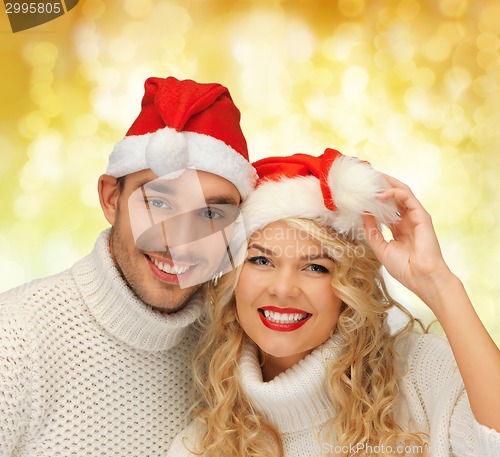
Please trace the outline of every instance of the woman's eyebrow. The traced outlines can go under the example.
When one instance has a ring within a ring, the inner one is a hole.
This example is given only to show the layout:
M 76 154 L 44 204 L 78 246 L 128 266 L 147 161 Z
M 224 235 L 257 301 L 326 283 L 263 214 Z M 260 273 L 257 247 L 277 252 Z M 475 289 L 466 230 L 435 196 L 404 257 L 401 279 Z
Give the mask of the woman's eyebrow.
M 274 254 L 272 250 L 260 245 L 256 243 L 253 243 L 248 246 L 248 249 L 256 249 L 263 253 L 264 254 L 268 255 L 273 256 Z
M 328 254 L 324 253 L 320 254 L 315 254 L 311 255 L 307 254 L 300 257 L 301 260 L 315 260 L 322 259 L 333 260 Z
M 326 253 L 319 253 L 317 254 L 305 254 L 299 257 L 300 261 L 301 260 L 311 261 L 321 259 L 325 259 L 333 261 L 333 259 Z M 276 255 L 273 250 L 265 247 L 254 242 L 249 245 L 247 249 L 256 249 L 262 253 L 269 256 L 274 256 Z

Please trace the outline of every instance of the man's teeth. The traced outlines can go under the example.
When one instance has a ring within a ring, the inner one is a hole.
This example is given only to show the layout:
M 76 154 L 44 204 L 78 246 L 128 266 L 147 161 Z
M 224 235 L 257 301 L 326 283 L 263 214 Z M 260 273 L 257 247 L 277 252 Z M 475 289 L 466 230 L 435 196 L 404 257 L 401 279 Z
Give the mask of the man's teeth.
M 191 266 L 178 267 L 169 265 L 168 263 L 164 263 L 159 261 L 155 258 L 150 258 L 151 260 L 157 268 L 167 273 L 172 274 L 179 275 L 185 273 L 190 267 Z
M 264 316 L 272 322 L 283 324 L 289 324 L 301 321 L 308 317 L 308 313 L 280 313 L 267 310 L 263 310 Z

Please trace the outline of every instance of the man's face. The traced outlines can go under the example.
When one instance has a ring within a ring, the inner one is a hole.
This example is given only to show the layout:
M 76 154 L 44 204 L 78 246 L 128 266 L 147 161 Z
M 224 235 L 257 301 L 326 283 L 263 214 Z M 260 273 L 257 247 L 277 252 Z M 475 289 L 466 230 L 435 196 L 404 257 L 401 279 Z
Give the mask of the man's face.
M 216 273 L 226 253 L 227 241 L 231 234 L 240 198 L 238 191 L 234 185 L 225 179 L 210 173 L 188 169 L 177 175 L 158 178 L 150 169 L 128 175 L 118 196 L 118 204 L 111 237 L 111 254 L 128 284 L 143 301 L 153 307 L 171 312 L 181 308 L 193 293 Z

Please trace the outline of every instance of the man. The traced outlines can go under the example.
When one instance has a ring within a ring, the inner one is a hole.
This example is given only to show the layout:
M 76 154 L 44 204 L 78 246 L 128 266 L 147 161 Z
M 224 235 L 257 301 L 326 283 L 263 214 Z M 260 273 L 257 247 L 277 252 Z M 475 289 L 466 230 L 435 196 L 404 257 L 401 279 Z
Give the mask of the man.
M 200 317 L 204 300 L 202 283 L 227 270 L 233 263 L 230 238 L 238 224 L 237 206 L 253 187 L 256 175 L 248 160 L 246 143 L 239 124 L 240 115 L 226 88 L 218 84 L 200 84 L 189 80 L 181 81 L 171 78 L 149 78 L 146 82 L 141 112 L 123 139 L 114 148 L 105 174 L 99 178 L 98 189 L 102 209 L 111 226 L 100 235 L 92 253 L 62 273 L 21 286 L 0 295 L 0 456 L 164 456 L 172 439 L 182 426 L 187 408 L 190 383 L 190 354 L 197 335 L 195 321 Z

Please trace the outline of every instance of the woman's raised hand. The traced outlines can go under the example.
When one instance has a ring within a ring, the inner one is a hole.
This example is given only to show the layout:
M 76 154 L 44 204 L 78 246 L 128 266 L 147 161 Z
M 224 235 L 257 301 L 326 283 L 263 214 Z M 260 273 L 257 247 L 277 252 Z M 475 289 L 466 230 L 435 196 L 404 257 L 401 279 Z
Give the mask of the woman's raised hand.
M 500 352 L 476 313 L 461 282 L 450 270 L 444 261 L 430 216 L 407 186 L 394 178 L 385 176 L 391 187 L 380 194 L 378 198 L 383 201 L 394 199 L 401 217 L 400 222 L 390 227 L 393 237 L 391 241 L 386 241 L 377 226 L 374 217 L 369 215 L 363 216 L 365 237 L 377 257 L 391 275 L 422 299 L 433 311 L 441 324 L 450 344 L 467 391 L 472 410 L 477 420 L 482 424 L 500 432 Z
M 385 240 L 375 221 L 374 217 L 370 215 L 363 215 L 365 237 L 377 257 L 391 275 L 423 300 L 428 306 L 433 307 L 433 293 L 438 288 L 444 287 L 447 281 L 455 278 L 443 258 L 432 222 L 431 217 L 407 185 L 388 175 L 384 175 L 391 187 L 382 192 L 378 197 L 382 201 L 393 199 L 396 203 L 401 219 L 399 223 L 389 227 L 392 233 L 393 239 L 389 241 Z

